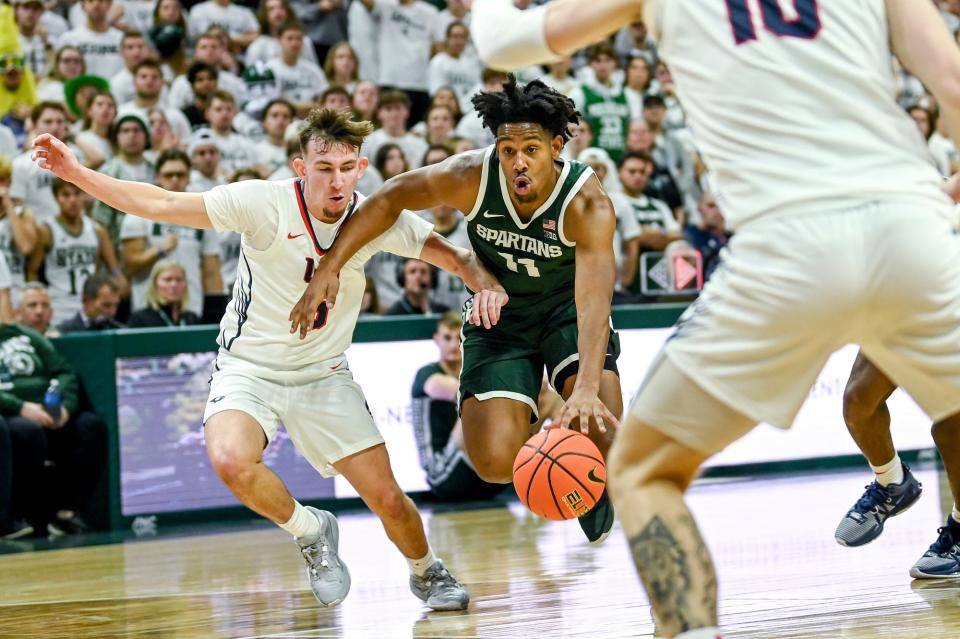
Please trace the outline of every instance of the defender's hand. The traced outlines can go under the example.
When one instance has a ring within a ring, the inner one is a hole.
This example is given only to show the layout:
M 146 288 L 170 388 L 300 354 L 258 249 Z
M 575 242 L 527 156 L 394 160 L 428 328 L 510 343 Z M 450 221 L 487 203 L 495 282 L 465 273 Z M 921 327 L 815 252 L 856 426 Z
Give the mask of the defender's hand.
M 304 339 L 313 326 L 318 309 L 321 303 L 325 303 L 328 310 L 332 310 L 339 288 L 339 278 L 337 273 L 327 273 L 322 267 L 323 262 L 321 260 L 321 266 L 316 269 L 309 284 L 298 302 L 291 311 L 288 318 L 291 322 L 290 333 L 296 333 L 299 329 L 300 339 Z
M 478 326 L 482 325 L 487 330 L 498 323 L 500 316 L 501 308 L 508 303 L 509 298 L 506 292 L 502 289 L 484 289 L 475 294 L 472 301 L 472 311 L 469 320 L 471 324 Z
M 51 171 L 58 177 L 69 182 L 74 182 L 79 177 L 82 167 L 71 149 L 61 141 L 49 134 L 44 133 L 36 137 L 33 143 L 34 151 L 32 157 L 38 163 L 40 167 Z
M 572 422 L 579 418 L 579 429 L 585 435 L 589 434 L 591 417 L 595 420 L 599 433 L 607 433 L 607 425 L 614 428 L 619 427 L 619 422 L 601 401 L 596 393 L 576 389 L 566 401 L 560 413 L 558 422 L 560 428 L 567 428 L 572 427 Z

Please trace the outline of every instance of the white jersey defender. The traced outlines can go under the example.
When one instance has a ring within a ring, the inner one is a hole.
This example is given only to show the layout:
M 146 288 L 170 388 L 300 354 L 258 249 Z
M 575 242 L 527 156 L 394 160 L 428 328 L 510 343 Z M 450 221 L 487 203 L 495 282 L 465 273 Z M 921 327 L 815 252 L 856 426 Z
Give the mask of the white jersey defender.
M 406 211 L 392 228 L 359 251 L 340 273 L 341 284 L 335 306 L 328 312 L 321 306 L 314 326 L 305 339 L 289 332 L 289 310 L 298 302 L 313 271 L 363 197 L 356 192 L 342 217 L 333 224 L 322 223 L 308 213 L 299 178 L 277 182 L 247 181 L 217 187 L 203 195 L 207 213 L 216 230 L 241 233 L 241 251 L 233 296 L 221 323 L 218 338 L 219 349 L 204 420 L 223 410 L 241 410 L 258 420 L 270 441 L 281 420 L 298 449 L 324 477 L 336 474 L 332 463 L 383 441 L 369 413 L 361 388 L 353 381 L 343 354 L 351 342 L 365 287 L 364 264 L 375 252 L 384 250 L 408 257 L 418 257 L 433 225 Z
M 702 389 L 752 420 L 788 428 L 829 355 L 844 344 L 857 342 L 871 361 L 910 393 L 935 421 L 960 412 L 960 248 L 954 205 L 941 189 L 942 181 L 914 124 L 896 103 L 886 4 L 880 0 L 653 0 L 644 7 L 664 60 L 670 67 L 697 143 L 713 176 L 724 215 L 737 232 L 723 255 L 723 262 L 699 298 L 683 316 L 662 354 Z M 706 418 L 676 422 L 670 414 L 669 372 L 656 376 L 657 364 L 632 409 L 633 414 L 693 448 L 712 454 L 743 434 Z
M 852 207 L 867 201 L 895 198 L 928 201 L 931 209 L 943 211 L 948 200 L 938 187 L 942 180 L 913 121 L 895 101 L 896 90 L 885 4 L 882 0 L 700 0 L 647 0 L 646 15 L 658 42 L 658 51 L 669 66 L 697 145 L 710 170 L 713 190 L 730 229 L 756 217 Z

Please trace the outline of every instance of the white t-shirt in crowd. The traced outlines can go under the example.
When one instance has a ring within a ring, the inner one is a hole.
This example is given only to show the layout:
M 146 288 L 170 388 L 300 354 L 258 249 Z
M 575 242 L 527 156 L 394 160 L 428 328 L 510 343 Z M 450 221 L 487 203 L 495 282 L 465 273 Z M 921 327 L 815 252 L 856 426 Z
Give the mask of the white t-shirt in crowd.
M 9 193 L 11 197 L 21 201 L 26 208 L 33 212 L 39 222 L 46 221 L 56 216 L 59 211 L 59 206 L 53 195 L 51 186 L 55 176 L 51 171 L 41 168 L 32 158 L 30 152 L 26 152 L 15 157 L 12 163 L 11 183 Z
M 181 109 L 192 104 L 195 98 L 194 94 L 186 75 L 176 76 L 170 87 L 169 103 L 172 107 Z M 240 78 L 231 72 L 223 70 L 218 70 L 218 89 L 228 92 L 235 98 L 238 108 L 244 103 L 246 92 L 246 83 Z
M 121 241 L 131 239 L 142 238 L 146 239 L 148 247 L 160 246 L 166 236 L 172 234 L 177 236 L 178 242 L 174 250 L 169 253 L 166 258 L 179 262 L 185 268 L 187 284 L 188 299 L 186 308 L 200 316 L 202 315 L 204 292 L 202 286 L 202 257 L 212 255 L 220 256 L 219 234 L 209 229 L 195 229 L 173 224 L 164 224 L 127 214 L 122 221 L 119 236 Z M 134 310 L 138 310 L 146 306 L 146 295 L 149 284 L 149 268 L 131 280 L 131 305 Z
M 376 22 L 374 18 L 361 2 L 351 2 L 348 11 L 348 40 L 356 53 L 359 64 L 359 79 L 375 82 L 379 81 L 379 64 L 378 31 Z
M 255 144 L 256 155 L 262 165 L 266 165 L 271 174 L 287 164 L 286 146 L 276 146 L 265 139 Z
M 253 32 L 259 31 L 259 25 L 253 12 L 249 9 L 231 3 L 225 6 L 220 5 L 212 0 L 208 0 L 192 7 L 189 13 L 188 22 L 191 32 L 198 35 L 203 33 L 215 25 L 223 28 L 232 39 Z
M 28 38 L 19 33 L 19 39 L 27 67 L 32 70 L 35 78 L 39 78 L 43 76 L 47 69 L 47 49 L 44 41 L 38 34 Z
M 379 80 L 377 84 L 418 91 L 428 91 L 428 66 L 432 50 L 433 38 L 439 13 L 436 7 L 422 0 L 406 5 L 399 4 L 398 0 L 375 0 L 373 16 L 378 25 Z
M 259 35 L 250 45 L 245 52 L 245 61 L 248 65 L 257 62 L 261 62 L 265 63 L 273 59 L 281 56 L 281 47 L 277 38 L 269 35 Z M 299 59 L 318 64 L 316 52 L 311 40 L 306 36 L 303 37 L 303 47 L 300 54 Z
M 372 166 L 374 164 L 377 153 L 382 146 L 392 143 L 398 145 L 403 151 L 410 169 L 420 168 L 424 156 L 429 147 L 426 141 L 411 133 L 398 137 L 391 136 L 383 129 L 378 129 L 365 139 L 360 155 L 368 157 Z
M 229 174 L 241 168 L 251 168 L 262 164 L 262 159 L 257 156 L 256 146 L 249 138 L 232 132 L 226 135 L 221 134 L 211 130 L 220 151 L 220 168 L 224 173 Z
M 204 195 L 206 211 L 215 229 L 222 232 L 233 231 L 241 234 L 241 254 L 232 299 L 220 325 L 218 368 L 237 367 L 266 379 L 289 381 L 309 376 L 318 363 L 343 354 L 351 342 L 365 287 L 363 264 L 379 251 L 389 251 L 408 257 L 418 257 L 432 227 L 411 213 L 404 212 L 393 227 L 359 250 L 340 272 L 340 286 L 334 309 L 318 311 L 317 325 L 302 341 L 298 334 L 290 334 L 288 315 L 305 290 L 305 278 L 332 245 L 343 224 L 351 216 L 362 196 L 357 193 L 341 218 L 333 224 L 322 223 L 311 215 L 304 203 L 298 179 L 276 182 L 250 180 L 219 187 Z
M 283 98 L 295 103 L 313 102 L 328 86 L 328 81 L 322 70 L 314 63 L 299 59 L 294 66 L 287 65 L 281 58 L 274 58 L 266 63 L 267 68 L 273 72 Z
M 429 81 L 429 92 L 433 96 L 440 87 L 447 86 L 454 90 L 460 103 L 467 101 L 473 96 L 476 85 L 482 81 L 482 64 L 476 57 L 462 55 L 458 58 L 454 58 L 444 52 L 440 52 L 431 59 L 428 67 Z
M 74 28 L 62 35 L 58 42 L 58 48 L 68 45 L 77 47 L 83 55 L 86 65 L 87 74 L 99 76 L 108 80 L 125 67 L 120 52 L 120 46 L 123 34 L 120 30 L 111 27 L 105 32 L 95 32 L 91 30 L 85 24 Z

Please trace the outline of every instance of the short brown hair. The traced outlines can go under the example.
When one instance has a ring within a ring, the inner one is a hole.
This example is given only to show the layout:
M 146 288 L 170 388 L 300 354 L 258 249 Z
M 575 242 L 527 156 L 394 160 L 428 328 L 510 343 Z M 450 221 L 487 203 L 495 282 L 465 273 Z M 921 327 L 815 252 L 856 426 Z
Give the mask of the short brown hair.
M 233 94 L 225 90 L 219 89 L 217 91 L 213 92 L 211 96 L 208 104 L 211 106 L 214 100 L 218 100 L 229 103 L 235 107 L 236 107 L 236 100 Z
M 444 313 L 439 320 L 437 328 L 444 327 L 451 330 L 460 331 L 463 325 L 461 313 L 452 310 Z
M 372 123 L 365 121 L 355 121 L 350 113 L 327 108 L 312 110 L 307 117 L 304 125 L 300 132 L 299 137 L 301 151 L 306 155 L 306 150 L 312 140 L 319 140 L 330 145 L 347 145 L 359 149 L 365 140 L 374 130 Z
M 411 102 L 409 97 L 405 92 L 398 90 L 386 90 L 381 93 L 378 106 L 378 109 L 397 104 L 401 104 L 410 110 Z
M 49 109 L 58 111 L 67 117 L 67 111 L 65 106 L 59 102 L 47 101 L 42 101 L 33 107 L 30 114 L 30 119 L 35 123 L 40 118 L 44 111 Z
M 54 195 L 55 196 L 65 189 L 70 188 L 80 191 L 81 189 L 75 185 L 62 179 L 58 177 L 54 177 L 51 185 L 51 189 Z

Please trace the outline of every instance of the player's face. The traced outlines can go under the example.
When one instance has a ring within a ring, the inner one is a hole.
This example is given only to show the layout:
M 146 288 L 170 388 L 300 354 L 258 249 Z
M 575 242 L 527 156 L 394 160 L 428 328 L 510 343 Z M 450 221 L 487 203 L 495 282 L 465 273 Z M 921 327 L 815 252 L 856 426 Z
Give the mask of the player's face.
M 69 220 L 74 220 L 79 218 L 83 211 L 84 199 L 82 191 L 71 185 L 67 185 L 59 190 L 55 196 L 62 215 Z
M 649 175 L 650 168 L 646 161 L 636 158 L 632 158 L 627 160 L 619 170 L 619 174 L 621 182 L 625 191 L 632 195 L 639 195 L 646 187 Z
M 497 138 L 497 151 L 504 174 L 512 187 L 511 192 L 513 198 L 520 203 L 529 203 L 537 201 L 541 194 L 549 193 L 556 184 L 557 176 L 554 164 L 563 147 L 563 139 L 559 136 L 552 137 L 541 125 L 532 123 L 508 123 L 500 126 Z
M 433 338 L 440 351 L 440 360 L 446 363 L 453 363 L 461 361 L 460 338 L 460 334 L 458 330 L 440 325 Z
M 344 212 L 356 187 L 358 181 L 368 166 L 368 159 L 360 157 L 358 148 L 343 144 L 333 145 L 314 138 L 307 146 L 304 156 L 293 161 L 294 171 L 305 180 L 304 190 L 308 205 L 314 211 L 319 205 L 327 217 L 337 217 Z

